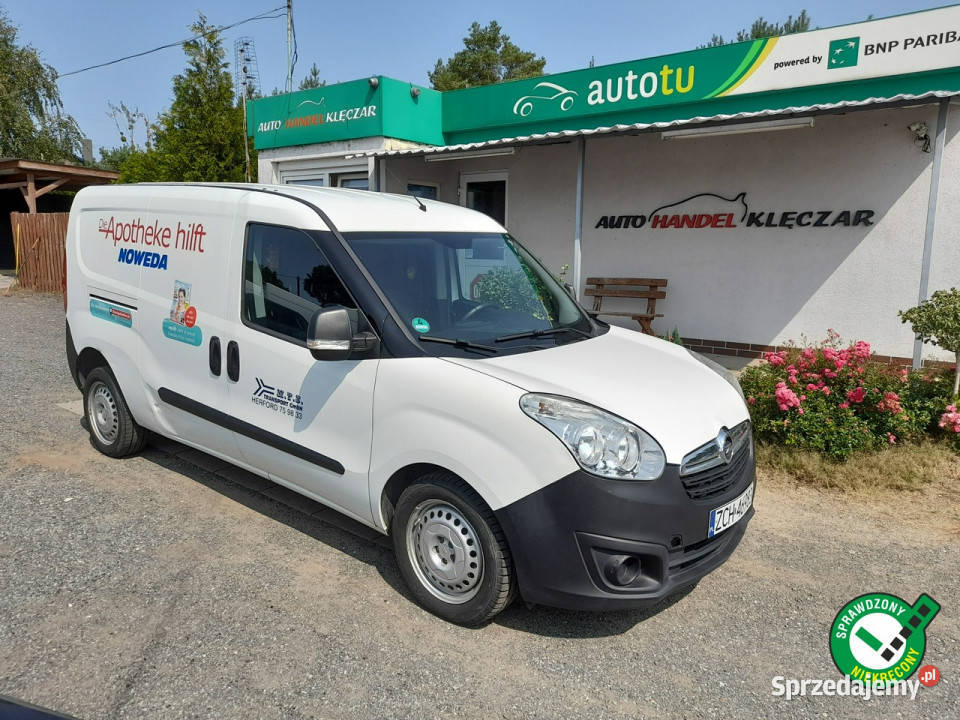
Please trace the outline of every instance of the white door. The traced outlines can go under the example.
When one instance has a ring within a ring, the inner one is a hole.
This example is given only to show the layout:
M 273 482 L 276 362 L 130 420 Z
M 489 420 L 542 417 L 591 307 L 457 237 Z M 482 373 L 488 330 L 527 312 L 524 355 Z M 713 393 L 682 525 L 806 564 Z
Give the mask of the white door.
M 243 263 L 240 297 L 233 304 L 236 310 L 234 337 L 239 358 L 239 379 L 229 384 L 229 405 L 243 459 L 278 482 L 292 486 L 367 523 L 372 519 L 368 490 L 374 384 L 379 360 L 316 361 L 306 347 L 306 334 L 310 318 L 321 305 L 356 306 L 353 299 L 341 283 L 323 251 L 324 234 L 275 225 L 250 222 L 244 230 Z
M 506 227 L 507 223 L 507 189 L 508 175 L 505 171 L 491 172 L 465 173 L 460 176 L 459 196 L 461 205 L 484 213 Z
M 234 457 L 238 453 L 233 432 L 209 418 L 227 404 L 227 386 L 222 360 L 226 334 L 230 326 L 225 278 L 222 269 L 228 263 L 234 206 L 221 201 L 218 191 L 196 188 L 188 199 L 179 189 L 155 188 L 148 218 L 157 218 L 157 226 L 171 228 L 168 247 L 163 251 L 163 262 L 144 263 L 142 268 L 139 316 L 141 338 L 140 371 L 150 396 L 160 398 L 155 407 L 165 434 L 218 454 Z

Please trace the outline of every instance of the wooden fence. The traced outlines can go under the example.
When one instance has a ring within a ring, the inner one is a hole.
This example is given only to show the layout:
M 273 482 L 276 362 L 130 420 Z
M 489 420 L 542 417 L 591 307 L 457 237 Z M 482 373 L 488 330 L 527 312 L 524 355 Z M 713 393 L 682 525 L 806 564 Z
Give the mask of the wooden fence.
M 69 213 L 40 213 L 34 214 L 11 212 L 10 217 L 18 274 L 18 284 L 24 288 L 44 292 L 61 292 L 65 258 L 65 242 Z

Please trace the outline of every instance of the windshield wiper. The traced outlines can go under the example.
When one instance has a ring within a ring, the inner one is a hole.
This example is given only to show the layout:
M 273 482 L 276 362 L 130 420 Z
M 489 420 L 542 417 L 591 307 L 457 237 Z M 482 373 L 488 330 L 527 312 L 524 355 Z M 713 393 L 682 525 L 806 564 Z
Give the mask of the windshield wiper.
M 559 327 L 547 329 L 539 329 L 501 336 L 495 339 L 495 342 L 504 342 L 517 339 L 534 338 L 553 335 L 566 332 L 570 332 L 578 334 L 588 338 L 593 337 L 591 333 L 572 327 Z
M 466 350 L 480 350 L 494 353 L 498 353 L 500 349 L 490 346 L 455 338 L 450 338 L 426 335 L 419 335 L 420 342 L 433 342 L 451 345 L 458 348 Z

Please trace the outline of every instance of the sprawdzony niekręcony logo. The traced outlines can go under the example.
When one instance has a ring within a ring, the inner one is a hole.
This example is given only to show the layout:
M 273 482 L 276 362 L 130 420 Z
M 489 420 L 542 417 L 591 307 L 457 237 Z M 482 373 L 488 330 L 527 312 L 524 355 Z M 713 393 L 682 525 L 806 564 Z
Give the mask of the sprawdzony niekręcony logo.
M 928 595 L 922 593 L 912 606 L 900 598 L 886 593 L 868 593 L 851 600 L 838 613 L 831 626 L 829 645 L 833 660 L 840 672 L 864 683 L 887 683 L 906 680 L 919 668 L 924 654 L 926 641 L 925 633 L 927 627 L 942 607 Z

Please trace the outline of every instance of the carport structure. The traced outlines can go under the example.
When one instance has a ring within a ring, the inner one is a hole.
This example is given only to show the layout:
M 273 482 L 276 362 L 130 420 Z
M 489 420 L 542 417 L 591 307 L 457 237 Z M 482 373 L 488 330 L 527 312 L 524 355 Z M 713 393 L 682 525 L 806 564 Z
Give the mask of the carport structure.
M 29 214 L 37 213 L 37 198 L 55 190 L 76 191 L 86 186 L 108 184 L 119 179 L 119 173 L 110 171 L 70 165 L 48 163 L 15 158 L 1 158 L 0 163 L 0 190 L 11 189 L 19 189 L 27 205 Z

